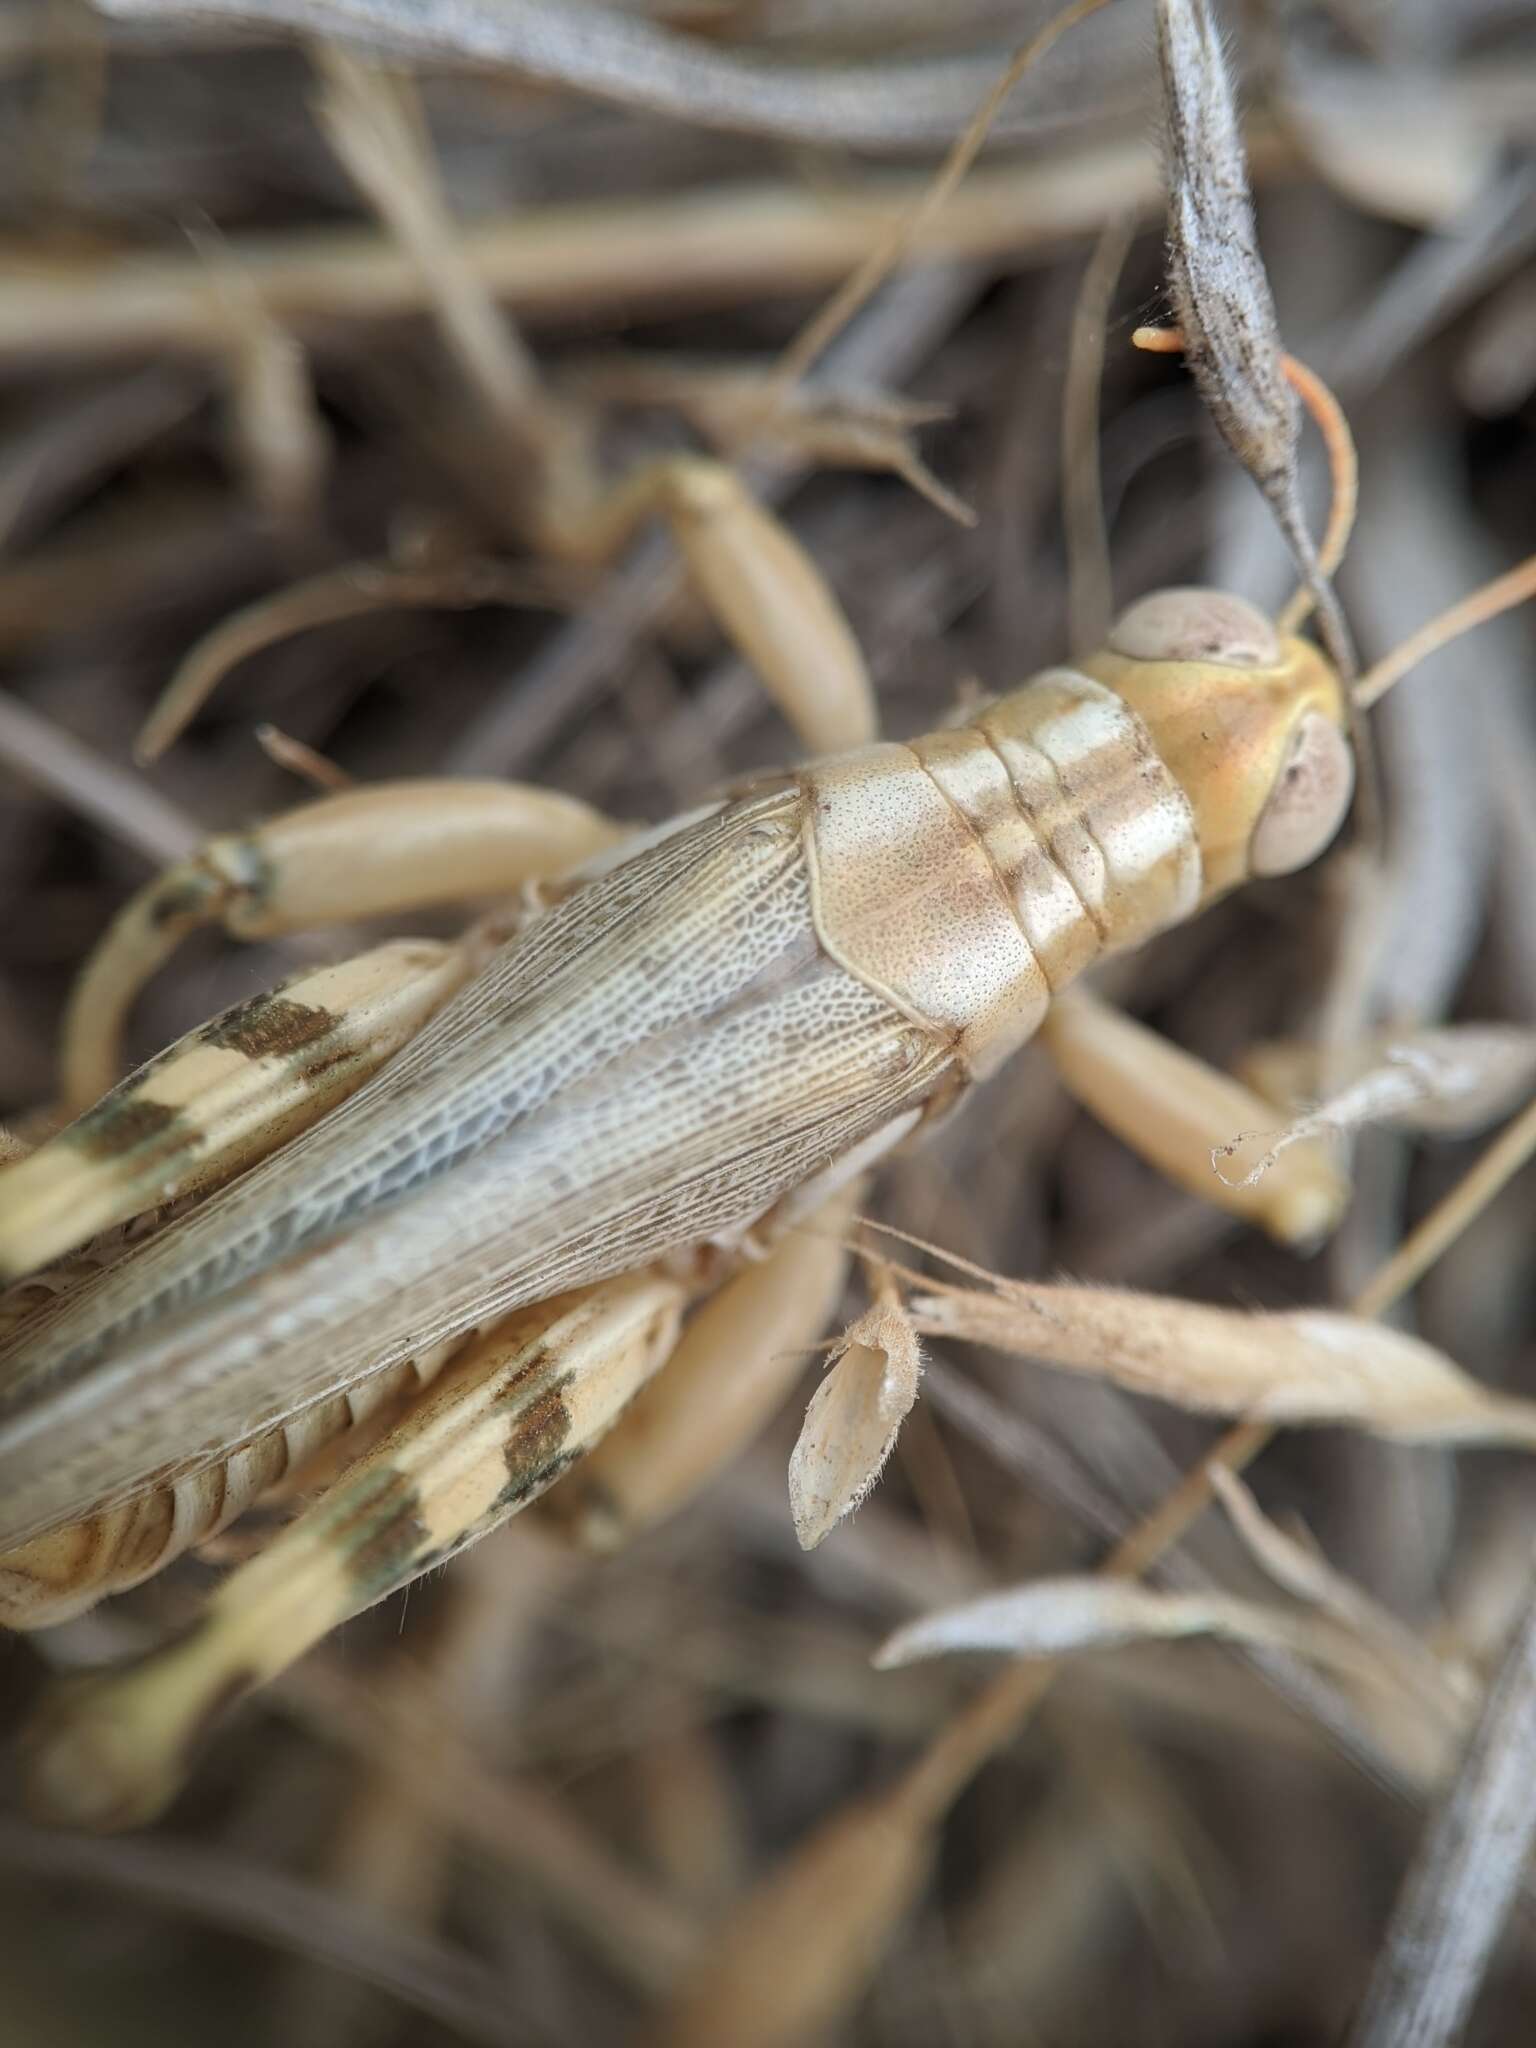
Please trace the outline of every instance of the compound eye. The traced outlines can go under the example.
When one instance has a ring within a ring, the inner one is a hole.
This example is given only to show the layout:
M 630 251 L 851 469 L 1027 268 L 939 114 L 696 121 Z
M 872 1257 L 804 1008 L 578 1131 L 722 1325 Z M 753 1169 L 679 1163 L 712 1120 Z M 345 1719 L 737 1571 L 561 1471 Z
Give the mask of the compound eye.
M 1245 600 L 1222 592 L 1197 588 L 1179 588 L 1153 593 L 1128 607 L 1109 634 L 1110 651 L 1129 658 L 1148 661 L 1202 661 L 1245 668 L 1273 667 L 1281 657 L 1280 641 L 1269 618 Z
M 1249 866 L 1255 877 L 1266 877 L 1289 873 L 1307 864 L 1325 849 L 1341 825 L 1354 787 L 1354 759 L 1345 734 L 1325 715 L 1309 712 L 1297 726 L 1285 764 L 1255 828 L 1250 847 Z

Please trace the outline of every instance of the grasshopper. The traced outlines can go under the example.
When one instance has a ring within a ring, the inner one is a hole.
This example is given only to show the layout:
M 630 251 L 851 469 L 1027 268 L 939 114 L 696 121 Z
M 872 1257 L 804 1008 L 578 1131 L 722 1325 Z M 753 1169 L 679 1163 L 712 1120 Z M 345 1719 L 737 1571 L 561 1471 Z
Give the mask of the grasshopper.
M 83 975 L 65 1037 L 67 1094 L 88 1099 L 135 986 L 200 922 L 252 937 L 424 902 L 524 891 L 452 947 L 401 941 L 238 1006 L 160 1056 L 0 1176 L 0 1278 L 13 1283 L 10 1335 L 0 1335 L 0 1612 L 16 1628 L 57 1620 L 144 1578 L 373 1416 L 395 1419 L 267 1549 L 225 1581 L 200 1624 L 132 1670 L 71 1680 L 44 1727 L 42 1798 L 58 1816 L 101 1826 L 145 1819 L 172 1794 L 210 1711 L 270 1676 L 329 1629 L 470 1544 L 563 1476 L 671 1358 L 646 1400 L 707 1374 L 724 1386 L 753 1335 L 777 1350 L 819 1329 L 842 1285 L 837 1240 L 862 1171 L 954 1107 L 1034 1035 L 1072 982 L 1110 953 L 1140 945 L 1251 879 L 1292 873 L 1321 855 L 1344 823 L 1354 783 L 1349 694 L 1326 655 L 1234 595 L 1181 588 L 1133 603 L 1097 651 L 986 702 L 959 723 L 901 744 L 872 740 L 768 776 L 654 831 L 627 832 L 570 800 L 496 784 L 400 784 L 323 799 L 252 833 L 215 840 L 130 902 Z M 786 645 L 757 554 L 742 577 L 710 576 L 738 640 Z M 106 1251 L 83 1277 L 58 1261 L 120 1224 L 200 1192 L 191 1212 Z M 690 464 L 685 500 L 726 505 L 734 536 L 759 537 L 737 486 Z M 810 565 L 778 528 L 768 556 L 830 607 Z M 786 644 L 814 664 L 801 612 Z

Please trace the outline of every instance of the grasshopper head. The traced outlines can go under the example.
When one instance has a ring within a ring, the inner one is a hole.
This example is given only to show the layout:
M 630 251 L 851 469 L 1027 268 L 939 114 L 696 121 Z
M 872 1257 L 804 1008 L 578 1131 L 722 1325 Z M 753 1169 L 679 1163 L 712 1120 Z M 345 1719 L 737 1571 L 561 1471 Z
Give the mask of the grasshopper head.
M 1120 694 L 1148 726 L 1161 757 L 1191 800 L 1203 859 L 1206 902 L 1249 878 L 1291 873 L 1322 853 L 1343 822 L 1354 787 L 1354 762 L 1346 731 L 1347 705 L 1340 679 L 1324 656 L 1305 640 L 1281 637 L 1261 611 L 1237 597 L 1188 587 L 1156 593 L 1131 606 L 1115 624 L 1106 649 L 1079 664 Z

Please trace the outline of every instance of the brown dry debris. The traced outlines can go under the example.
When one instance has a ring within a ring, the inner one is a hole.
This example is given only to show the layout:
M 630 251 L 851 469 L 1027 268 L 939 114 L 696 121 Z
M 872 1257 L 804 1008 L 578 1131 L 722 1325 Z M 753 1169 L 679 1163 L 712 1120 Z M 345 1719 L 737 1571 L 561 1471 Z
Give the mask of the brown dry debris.
M 0 1175 L 47 1182 L 70 985 L 113 919 L 202 844 L 288 848 L 261 820 L 404 776 L 544 784 L 594 830 L 686 812 L 820 740 L 933 731 L 961 703 L 1087 649 L 1109 609 L 1161 586 L 1225 581 L 1275 611 L 1297 574 L 1333 651 L 1360 639 L 1382 814 L 1313 870 L 1253 887 L 1106 969 L 982 1095 L 827 1203 L 692 1315 L 678 1358 L 538 1509 L 340 1631 L 206 1736 L 187 1791 L 152 1828 L 112 1841 L 50 1832 L 23 1815 L 19 1765 L 0 1779 L 0 2037 L 62 2048 L 172 2040 L 362 2048 L 477 2042 L 1128 2048 L 1506 2048 L 1530 2033 L 1536 1318 L 1530 1247 L 1536 1116 L 1536 631 L 1529 608 L 1383 658 L 1481 584 L 1512 602 L 1536 588 L 1536 237 L 1531 209 L 1536 6 L 885 0 L 11 0 L 0 21 Z M 239 943 L 183 901 L 127 1031 L 138 1060 L 265 990 L 405 936 L 446 948 L 463 920 L 423 883 L 416 913 Z M 191 1630 L 221 1572 L 293 1516 L 291 1483 L 211 1544 L 92 1613 L 0 1647 L 3 1753 L 49 1678 L 127 1659 Z M 731 595 L 748 556 L 795 607 L 844 609 L 853 630 L 832 685 L 787 628 L 752 640 L 766 687 L 721 641 L 697 587 Z M 1359 446 L 1360 516 L 1336 577 L 1317 567 L 1327 499 L 1286 364 L 1297 358 L 1336 388 Z M 694 456 L 720 452 L 754 492 L 701 538 Z M 117 1251 L 116 1235 L 10 1300 L 8 1325 Z M 1176 322 L 1192 375 L 1129 346 L 1135 327 Z M 1159 1115 L 1126 1116 L 1122 1073 L 1158 1075 Z M 87 1021 L 109 1065 L 127 990 Z

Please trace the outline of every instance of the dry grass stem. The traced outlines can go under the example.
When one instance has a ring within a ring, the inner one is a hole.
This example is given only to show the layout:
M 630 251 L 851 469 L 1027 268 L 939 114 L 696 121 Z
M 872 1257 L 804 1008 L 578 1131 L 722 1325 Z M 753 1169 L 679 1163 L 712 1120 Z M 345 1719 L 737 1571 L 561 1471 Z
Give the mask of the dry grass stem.
M 305 34 L 365 39 L 376 47 L 406 56 L 491 66 L 648 112 L 753 134 L 841 147 L 900 146 L 949 141 L 995 78 L 998 58 L 992 53 L 855 65 L 766 63 L 605 6 L 595 11 L 601 26 L 577 19 L 560 0 L 502 0 L 493 9 L 458 0 L 423 9 L 401 0 L 196 0 L 196 16 L 257 26 L 281 25 Z M 1061 119 L 1047 91 L 1034 104 L 1017 106 L 997 122 L 999 139 L 1048 135 Z M 119 20 L 177 18 L 187 12 L 182 0 L 100 0 L 102 11 Z
M 228 435 L 233 465 L 262 514 L 279 530 L 301 528 L 315 520 L 333 451 L 331 436 L 319 412 L 306 350 L 269 315 L 253 282 L 239 271 L 220 239 L 206 232 L 193 235 L 193 245 L 206 265 L 217 298 L 225 309 L 229 338 L 227 353 Z
M 724 184 L 670 199 L 663 210 L 653 197 L 558 205 L 480 220 L 458 237 L 463 258 L 513 317 L 523 321 L 609 317 L 672 304 L 723 308 L 766 293 L 814 290 L 847 274 L 878 237 L 905 220 L 928 182 L 897 177 L 852 190 L 836 203 L 775 182 Z M 123 248 L 85 270 L 56 261 L 14 278 L 0 307 L 0 358 L 36 362 L 59 352 L 90 358 L 172 352 L 217 355 L 227 344 L 227 326 L 196 257 Z M 1070 158 L 980 168 L 913 241 L 914 260 L 1016 261 L 1055 250 L 1127 210 L 1150 218 L 1161 194 L 1155 155 L 1139 141 L 1106 141 Z M 432 300 L 415 261 L 368 230 L 328 229 L 262 240 L 229 237 L 229 255 L 258 290 L 271 317 L 303 338 L 344 321 L 371 325 L 422 312 Z
M 565 608 L 574 593 L 544 571 L 483 559 L 440 564 L 402 565 L 386 561 L 348 564 L 259 599 L 222 620 L 184 656 L 138 736 L 135 751 L 140 762 L 154 761 L 184 730 L 231 667 L 293 633 L 385 610 L 441 607 L 454 610 L 502 605 Z
M 1399 1899 L 1364 2005 L 1349 2036 L 1350 2048 L 1451 2048 L 1462 2040 L 1499 1937 L 1524 1880 L 1536 1832 L 1536 1799 L 1531 1794 L 1536 1768 L 1536 1603 L 1533 1598 L 1519 1621 L 1454 1784 L 1427 1829 Z
M 938 219 L 966 179 L 1004 107 L 1017 86 L 1066 31 L 1105 6 L 1105 0 L 1072 0 L 1017 50 L 990 85 L 916 205 L 871 247 L 863 262 L 817 312 L 786 350 L 776 371 L 770 398 L 773 402 L 793 389 L 825 352 L 880 284 L 910 256 L 930 223 Z
M 1437 1655 L 1410 1629 L 1364 1589 L 1335 1570 L 1315 1545 L 1285 1532 L 1263 1512 L 1249 1487 L 1232 1472 L 1219 1468 L 1213 1471 L 1213 1492 L 1252 1557 L 1282 1590 L 1331 1616 L 1370 1647 L 1405 1692 L 1431 1706 L 1446 1725 L 1459 1730 L 1479 1696 L 1479 1680 L 1468 1665 Z
M 284 1709 L 313 1727 L 323 1740 L 410 1781 L 419 1809 L 478 1852 L 531 1886 L 590 1953 L 600 1957 L 630 1982 L 660 1993 L 701 1953 L 700 1929 L 691 1916 L 623 1861 L 561 1798 L 533 1775 L 492 1767 L 445 1718 L 443 1699 L 425 1677 L 412 1684 L 410 1666 L 403 1666 L 387 1694 L 319 1659 L 286 1675 L 272 1696 Z M 433 1770 L 421 1770 L 421 1757 L 432 1753 Z
M 34 787 L 59 795 L 78 814 L 87 818 L 136 854 L 160 865 L 185 857 L 204 836 L 197 821 L 119 764 L 55 725 L 9 693 L 0 693 L 0 763 Z
M 928 1875 L 933 1847 L 926 1815 L 888 1797 L 852 1803 L 800 1847 L 798 1854 L 732 1914 L 708 1954 L 649 2038 L 652 2048 L 714 2048 L 727 2039 L 734 2048 L 773 2048 L 805 2041 L 844 2012 L 852 1990 L 862 1984 Z
M 495 1972 L 439 1941 L 354 1907 L 317 1886 L 246 1861 L 168 1841 L 108 1841 L 75 1839 L 8 1820 L 0 1824 L 0 1862 L 36 1882 L 66 1878 L 91 1888 L 108 1887 L 184 1921 L 209 1925 L 342 1968 L 434 2022 L 488 2048 L 525 2048 L 530 2037 L 509 2009 L 505 1987 Z
M 556 532 L 581 512 L 587 489 L 581 431 L 543 388 L 535 362 L 461 247 L 459 234 L 442 192 L 429 132 L 409 78 L 334 44 L 321 43 L 314 48 L 314 63 L 323 84 L 319 115 L 333 149 L 418 271 L 437 324 L 470 392 L 505 448 L 499 452 L 509 515 L 536 534 L 546 528 Z
M 261 723 L 254 729 L 254 737 L 264 753 L 277 765 L 321 793 L 337 793 L 357 786 L 356 779 L 327 757 L 271 723 Z

